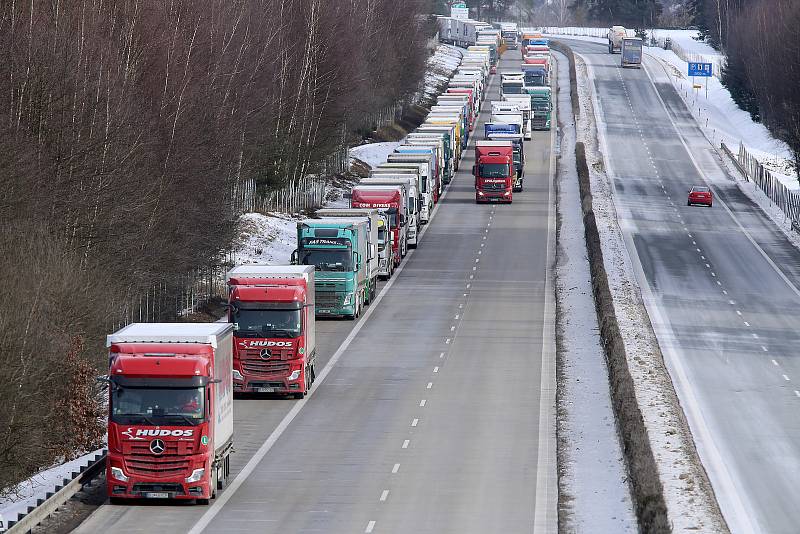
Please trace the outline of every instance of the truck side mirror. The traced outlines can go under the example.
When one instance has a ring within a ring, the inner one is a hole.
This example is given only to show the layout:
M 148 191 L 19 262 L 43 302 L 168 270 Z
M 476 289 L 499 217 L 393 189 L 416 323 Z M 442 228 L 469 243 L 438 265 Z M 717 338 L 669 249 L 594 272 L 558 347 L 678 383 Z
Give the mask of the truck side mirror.
M 295 265 L 299 264 L 298 263 L 298 251 L 296 248 L 292 253 L 291 255 L 290 264 Z
M 356 272 L 359 270 L 360 264 L 360 256 L 358 252 L 353 252 L 353 262 L 354 264 L 353 271 Z
M 472 174 L 477 177 L 477 165 L 473 165 L 472 168 Z

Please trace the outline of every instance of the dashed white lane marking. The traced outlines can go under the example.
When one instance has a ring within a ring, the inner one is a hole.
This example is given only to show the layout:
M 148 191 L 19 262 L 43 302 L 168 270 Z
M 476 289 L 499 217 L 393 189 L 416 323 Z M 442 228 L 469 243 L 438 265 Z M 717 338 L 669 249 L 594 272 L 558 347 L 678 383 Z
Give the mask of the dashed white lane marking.
M 407 439 L 403 441 L 402 447 L 403 449 L 407 449 L 410 443 L 410 440 Z
M 392 473 L 395 474 L 399 471 L 400 465 L 399 463 L 395 463 L 392 469 Z
M 715 271 L 714 273 L 713 271 L 710 273 L 712 277 L 716 277 Z
M 439 366 L 435 366 L 433 369 L 433 373 L 438 373 L 439 371 Z
M 453 325 L 452 324 L 450 328 L 451 332 L 454 331 L 456 327 Z
M 480 246 L 483 247 L 486 245 L 483 243 L 482 242 Z
M 724 290 L 721 292 L 725 295 L 726 295 L 728 294 L 726 290 Z
M 798 397 L 800 397 L 800 391 L 796 390 L 794 390 L 794 394 Z
M 469 278 L 471 280 L 475 279 L 474 278 L 474 275 L 470 275 Z
M 698 252 L 701 252 L 701 249 L 700 248 L 696 248 L 697 253 Z
M 454 317 L 455 320 L 458 320 L 460 316 L 460 314 L 456 314 Z
M 708 268 L 710 268 L 710 264 L 707 263 L 704 265 Z
M 759 338 L 758 334 L 754 333 L 751 334 L 754 339 L 758 339 Z
M 379 500 L 384 503 L 387 499 L 389 494 L 389 490 L 383 490 Z
M 790 378 L 785 374 L 782 375 L 785 381 L 790 381 Z
M 427 387 L 426 385 L 426 389 L 431 389 L 433 385 L 433 383 L 432 382 L 428 382 Z
M 450 344 L 451 340 L 450 338 L 447 338 L 445 342 L 446 344 Z
M 742 314 L 740 310 L 736 310 L 737 315 L 742 316 Z
M 730 305 L 735 305 L 735 301 L 734 300 L 730 300 L 728 301 Z
M 475 271 L 477 270 L 477 267 L 472 267 L 472 270 Z
M 426 399 L 422 399 L 419 404 L 420 407 L 424 407 L 426 404 Z
M 762 351 L 767 352 L 768 352 L 768 348 L 765 346 L 761 346 Z
M 701 255 L 701 259 L 703 260 L 707 260 L 706 259 L 704 255 Z
M 471 285 L 469 282 L 467 285 L 466 283 L 466 287 L 468 290 L 471 286 Z
M 480 259 L 476 258 L 475 261 L 475 263 L 479 263 Z
M 720 281 L 717 281 L 717 285 L 721 286 L 722 285 Z
M 444 358 L 445 354 L 444 352 L 441 352 L 439 356 L 439 358 Z
M 479 250 L 478 253 L 480 256 L 482 253 L 482 251 Z
M 696 240 L 695 242 L 693 239 L 692 244 L 696 246 L 697 245 Z
M 418 424 L 419 420 L 420 419 L 417 418 L 413 419 L 411 425 L 412 427 L 416 427 Z
M 779 365 L 777 361 L 775 359 L 771 359 L 771 363 L 772 362 L 774 366 L 778 366 Z
M 693 238 L 692 237 L 691 233 L 689 233 L 687 234 L 689 238 Z
M 372 533 L 376 523 L 373 519 L 373 521 L 369 521 L 369 522 L 364 532 L 366 533 L 364 534 L 368 534 Z
M 749 322 L 745 321 L 744 322 L 745 326 L 749 327 L 751 326 Z

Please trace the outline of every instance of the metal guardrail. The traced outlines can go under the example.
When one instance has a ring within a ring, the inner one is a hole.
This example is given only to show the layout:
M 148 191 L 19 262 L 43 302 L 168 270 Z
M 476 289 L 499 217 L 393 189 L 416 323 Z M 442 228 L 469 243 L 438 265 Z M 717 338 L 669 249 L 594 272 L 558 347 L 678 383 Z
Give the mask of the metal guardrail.
M 71 480 L 65 478 L 60 486 L 56 486 L 55 492 L 48 492 L 46 498 L 39 500 L 36 506 L 28 506 L 28 511 L 25 515 L 14 520 L 8 520 L 5 531 L 0 523 L 0 532 L 7 534 L 27 534 L 68 501 L 88 483 L 105 469 L 106 453 L 103 452 L 85 467 L 78 472 L 74 472 Z

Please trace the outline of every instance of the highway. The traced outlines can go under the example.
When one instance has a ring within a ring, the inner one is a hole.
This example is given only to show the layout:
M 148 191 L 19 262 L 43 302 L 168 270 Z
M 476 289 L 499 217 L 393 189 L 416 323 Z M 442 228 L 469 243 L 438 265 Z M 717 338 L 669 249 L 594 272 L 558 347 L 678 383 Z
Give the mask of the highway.
M 601 145 L 614 187 L 617 212 L 642 295 L 702 459 L 723 512 L 733 532 L 797 533 L 800 520 L 795 487 L 800 478 L 800 361 L 794 353 L 800 339 L 800 254 L 764 213 L 725 175 L 708 142 L 655 59 L 645 57 L 646 69 L 619 69 L 620 55 L 608 55 L 605 45 L 578 41 L 567 41 L 588 63 L 599 103 Z M 692 185 L 711 185 L 716 199 L 713 208 L 687 206 L 687 192 Z
M 555 355 L 552 265 L 554 238 L 552 132 L 535 132 L 533 142 L 527 142 L 525 192 L 516 194 L 512 205 L 475 205 L 472 175 L 474 135 L 456 176 L 418 245 L 389 283 L 381 283 L 379 299 L 358 322 L 318 321 L 319 378 L 311 395 L 302 401 L 275 399 L 238 399 L 235 404 L 235 448 L 230 485 L 208 507 L 154 503 L 125 506 L 104 505 L 94 512 L 75 532 L 227 532 L 424 533 L 555 532 L 556 480 L 554 421 Z M 494 76 L 476 134 L 482 132 L 491 99 L 499 99 L 499 76 Z M 517 69 L 520 56 L 513 51 L 499 68 Z

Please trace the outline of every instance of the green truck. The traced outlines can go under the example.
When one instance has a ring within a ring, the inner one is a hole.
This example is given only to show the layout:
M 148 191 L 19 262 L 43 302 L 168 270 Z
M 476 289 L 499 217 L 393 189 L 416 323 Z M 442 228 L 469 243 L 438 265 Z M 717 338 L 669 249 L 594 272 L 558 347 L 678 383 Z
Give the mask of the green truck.
M 535 130 L 551 130 L 552 100 L 552 92 L 550 87 L 528 87 L 527 90 L 531 98 L 531 108 L 532 114 L 531 127 Z
M 369 244 L 369 223 L 367 219 L 318 218 L 300 221 L 297 225 L 297 240 L 298 248 L 292 253 L 292 264 L 315 265 L 316 316 L 342 316 L 351 319 L 356 319 L 374 294 L 368 269 L 372 256 Z

